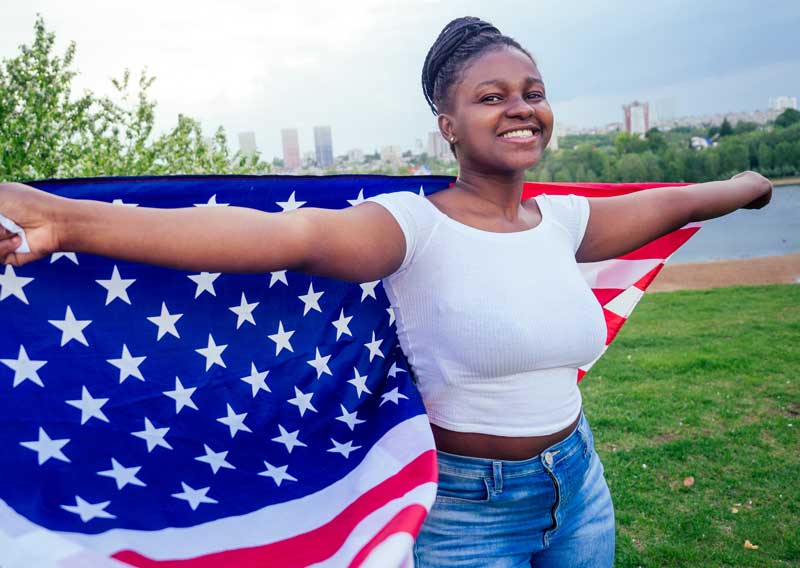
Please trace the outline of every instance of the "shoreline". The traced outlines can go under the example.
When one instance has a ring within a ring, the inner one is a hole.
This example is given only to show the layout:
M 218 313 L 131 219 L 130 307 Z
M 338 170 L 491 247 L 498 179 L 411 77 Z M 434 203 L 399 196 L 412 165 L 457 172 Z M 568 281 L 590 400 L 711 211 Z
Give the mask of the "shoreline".
M 650 292 L 663 292 L 681 290 L 701 290 L 731 286 L 764 285 L 783 283 L 800 283 L 800 253 L 779 256 L 757 257 L 743 259 L 707 261 L 703 262 L 675 264 L 667 263 L 647 290 Z
M 774 187 L 777 187 L 791 185 L 800 185 L 800 176 L 796 176 L 794 177 L 789 177 L 773 179 L 770 179 Z

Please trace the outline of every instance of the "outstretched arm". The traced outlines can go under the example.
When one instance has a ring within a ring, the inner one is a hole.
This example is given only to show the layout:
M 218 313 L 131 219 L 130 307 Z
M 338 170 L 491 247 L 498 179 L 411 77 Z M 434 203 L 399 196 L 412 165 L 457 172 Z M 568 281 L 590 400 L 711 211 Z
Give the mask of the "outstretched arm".
M 711 182 L 678 187 L 657 188 L 616 197 L 590 199 L 590 218 L 584 237 L 575 257 L 580 262 L 593 262 L 615 258 L 632 251 L 655 239 L 681 227 L 688 223 L 705 220 L 721 216 L 741 208 L 761 208 L 769 202 L 773 185 L 765 178 L 755 172 L 743 172 L 728 180 Z
M 188 270 L 227 272 L 263 272 L 290 269 L 359 282 L 376 280 L 393 272 L 401 264 L 405 251 L 405 242 L 401 230 L 389 212 L 373 202 L 341 210 L 307 208 L 284 213 L 268 213 L 239 207 L 166 209 L 120 207 L 101 202 L 63 198 L 20 184 L 0 184 L 0 213 L 13 220 L 25 230 L 31 250 L 29 254 L 12 252 L 20 245 L 20 239 L 0 227 L 0 262 L 19 266 L 56 251 L 82 252 Z

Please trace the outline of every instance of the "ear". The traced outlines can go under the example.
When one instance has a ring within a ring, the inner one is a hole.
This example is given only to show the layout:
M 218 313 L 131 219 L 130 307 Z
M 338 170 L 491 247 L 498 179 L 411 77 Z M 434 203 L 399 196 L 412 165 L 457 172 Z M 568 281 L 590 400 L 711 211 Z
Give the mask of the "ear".
M 437 120 L 440 132 L 447 142 L 450 143 L 451 139 L 456 138 L 455 127 L 455 123 L 451 115 L 445 114 L 438 114 Z

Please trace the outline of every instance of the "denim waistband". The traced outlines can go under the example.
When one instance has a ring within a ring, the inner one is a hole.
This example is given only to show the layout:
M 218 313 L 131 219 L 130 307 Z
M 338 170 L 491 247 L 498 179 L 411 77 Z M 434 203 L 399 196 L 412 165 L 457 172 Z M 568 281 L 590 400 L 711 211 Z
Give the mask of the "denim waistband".
M 502 464 L 502 471 L 504 476 L 509 477 L 539 472 L 555 466 L 589 444 L 588 424 L 582 409 L 578 422 L 572 432 L 563 440 L 545 449 L 539 454 L 524 460 L 500 460 L 457 455 L 437 450 L 437 459 L 440 472 L 446 473 L 457 474 L 468 477 L 492 477 L 497 470 L 498 464 Z

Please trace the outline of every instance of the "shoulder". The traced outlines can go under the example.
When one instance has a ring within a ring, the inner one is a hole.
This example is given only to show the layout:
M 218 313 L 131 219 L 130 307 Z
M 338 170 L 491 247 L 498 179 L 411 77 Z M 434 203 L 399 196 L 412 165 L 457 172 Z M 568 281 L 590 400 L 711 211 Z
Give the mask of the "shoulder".
M 543 219 L 547 218 L 559 225 L 569 234 L 575 251 L 580 246 L 588 224 L 590 209 L 589 201 L 586 197 L 573 194 L 565 195 L 555 195 L 541 194 L 533 198 L 539 206 Z

